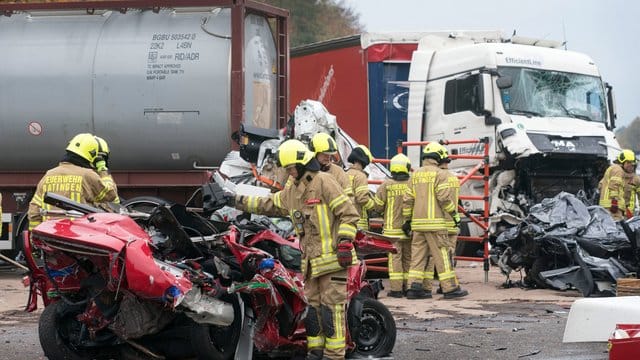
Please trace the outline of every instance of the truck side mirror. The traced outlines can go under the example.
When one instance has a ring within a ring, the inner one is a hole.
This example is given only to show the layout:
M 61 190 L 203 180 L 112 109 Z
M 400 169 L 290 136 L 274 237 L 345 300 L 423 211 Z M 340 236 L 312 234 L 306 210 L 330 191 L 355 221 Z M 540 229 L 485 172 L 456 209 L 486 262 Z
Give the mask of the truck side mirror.
M 502 122 L 500 118 L 493 116 L 486 116 L 485 119 L 485 125 L 490 126 L 500 125 Z
M 615 121 L 617 117 L 617 113 L 615 103 L 615 96 L 613 91 L 613 87 L 608 83 L 605 83 L 606 90 L 607 96 L 607 100 L 609 113 L 610 123 L 610 130 L 611 130 L 615 129 L 616 125 L 615 126 Z
M 499 89 L 504 89 L 512 87 L 513 83 L 513 79 L 512 79 L 511 75 L 504 75 L 499 77 L 496 81 L 496 84 Z
M 494 106 L 493 88 L 492 83 L 492 79 L 491 75 L 483 72 L 480 76 L 480 84 L 481 91 L 479 95 L 480 97 L 480 103 L 482 107 L 482 111 L 487 117 L 493 114 Z

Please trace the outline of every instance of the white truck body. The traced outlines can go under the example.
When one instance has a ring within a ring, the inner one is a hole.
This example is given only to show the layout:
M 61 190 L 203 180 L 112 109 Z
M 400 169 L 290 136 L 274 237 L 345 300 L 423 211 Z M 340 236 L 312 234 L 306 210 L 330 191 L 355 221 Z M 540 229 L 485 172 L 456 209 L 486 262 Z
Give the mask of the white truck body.
M 490 146 L 491 186 L 490 204 L 495 226 L 503 212 L 510 218 L 523 216 L 530 206 L 563 190 L 574 193 L 583 191 L 587 199 L 595 200 L 598 180 L 609 162 L 617 156 L 619 146 L 612 131 L 615 126 L 615 111 L 611 86 L 602 81 L 599 71 L 592 59 L 583 54 L 560 49 L 561 44 L 550 41 L 513 37 L 507 40 L 498 32 L 435 32 L 422 38 L 417 49 L 413 54 L 409 77 L 409 101 L 407 119 L 407 141 L 431 141 L 488 138 Z M 482 145 L 465 144 L 446 146 L 453 155 L 482 155 Z M 459 159 L 449 165 L 454 172 L 464 173 L 479 161 Z M 462 189 L 462 193 L 477 195 L 482 193 L 482 187 L 472 180 Z M 418 164 L 421 148 L 413 146 L 407 150 L 413 164 Z M 469 210 L 478 211 L 482 202 L 465 202 L 464 206 Z

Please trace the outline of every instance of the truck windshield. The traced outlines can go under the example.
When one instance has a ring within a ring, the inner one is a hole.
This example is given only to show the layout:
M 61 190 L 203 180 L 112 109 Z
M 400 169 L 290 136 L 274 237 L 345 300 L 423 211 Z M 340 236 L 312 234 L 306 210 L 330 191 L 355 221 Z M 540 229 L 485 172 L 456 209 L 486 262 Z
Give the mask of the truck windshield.
M 510 114 L 519 114 L 544 117 L 569 117 L 578 118 L 590 121 L 605 122 L 606 118 L 605 92 L 600 78 L 593 76 L 547 70 L 513 67 L 498 67 L 500 76 L 512 76 L 512 87 L 500 89 L 501 98 L 505 111 Z

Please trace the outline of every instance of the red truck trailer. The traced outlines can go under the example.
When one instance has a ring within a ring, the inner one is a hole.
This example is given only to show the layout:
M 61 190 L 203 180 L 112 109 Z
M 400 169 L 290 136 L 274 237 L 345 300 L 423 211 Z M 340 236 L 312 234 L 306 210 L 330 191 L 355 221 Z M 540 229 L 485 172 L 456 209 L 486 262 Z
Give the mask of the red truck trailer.
M 369 146 L 375 157 L 388 158 L 396 154 L 396 142 L 406 140 L 406 126 L 408 95 L 408 88 L 407 84 L 412 53 L 416 49 L 422 33 L 365 33 L 294 48 L 291 51 L 291 103 L 293 107 L 305 98 L 322 102 L 331 113 L 336 115 L 339 126 L 358 142 Z

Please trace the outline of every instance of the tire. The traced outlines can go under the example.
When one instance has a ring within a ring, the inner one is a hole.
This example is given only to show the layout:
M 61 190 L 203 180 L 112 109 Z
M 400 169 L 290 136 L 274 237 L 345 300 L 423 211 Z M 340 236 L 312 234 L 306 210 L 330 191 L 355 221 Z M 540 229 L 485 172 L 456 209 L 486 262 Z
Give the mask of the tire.
M 118 345 L 97 347 L 89 349 L 85 348 L 80 349 L 75 347 L 71 339 L 77 335 L 75 331 L 81 331 L 81 325 L 75 318 L 79 313 L 83 312 L 83 307 L 67 305 L 64 301 L 60 300 L 46 306 L 40 317 L 39 321 L 38 330 L 40 342 L 45 355 L 50 360 L 71 360 L 94 359 L 106 359 L 113 358 L 117 355 L 119 350 Z
M 198 359 L 203 360 L 230 360 L 234 358 L 235 352 L 240 338 L 242 327 L 242 322 L 240 304 L 236 296 L 232 295 L 222 297 L 223 301 L 229 302 L 233 305 L 234 317 L 232 324 L 227 327 L 194 323 L 191 332 L 191 342 Z
M 377 358 L 386 356 L 390 354 L 395 346 L 396 334 L 396 326 L 395 321 L 391 313 L 385 305 L 375 299 L 369 298 L 362 298 L 363 304 L 358 326 L 351 326 L 355 324 L 350 324 L 349 329 L 351 338 L 355 344 L 355 350 L 349 355 L 357 357 L 368 357 Z
M 122 206 L 131 211 L 137 211 L 149 214 L 158 206 L 167 204 L 171 204 L 171 202 L 167 200 L 158 197 L 150 196 L 142 196 L 138 197 L 135 197 L 122 202 Z

